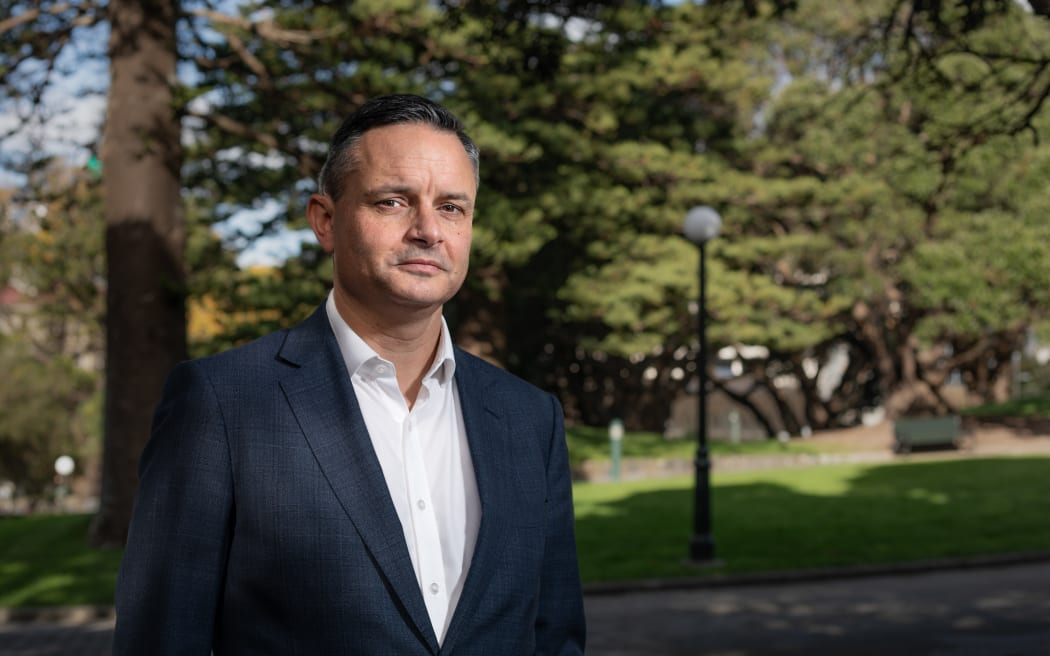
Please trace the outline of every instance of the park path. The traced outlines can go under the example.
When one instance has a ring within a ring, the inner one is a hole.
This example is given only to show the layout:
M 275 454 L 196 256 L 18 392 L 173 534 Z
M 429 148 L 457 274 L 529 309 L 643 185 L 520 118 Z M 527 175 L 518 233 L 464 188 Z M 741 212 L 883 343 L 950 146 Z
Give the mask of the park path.
M 989 567 L 839 579 L 588 595 L 585 602 L 589 626 L 588 656 L 857 656 L 897 654 L 932 656 L 1045 656 L 1050 653 L 1050 560 Z M 94 620 L 80 624 L 0 624 L 0 653 L 4 656 L 102 656 L 109 653 L 113 620 Z
M 934 656 L 1050 656 L 1050 561 L 1008 566 L 802 582 L 685 590 L 641 591 L 587 598 L 590 656 L 879 656 L 891 654 Z
M 1000 456 L 1050 455 L 1050 434 L 992 424 L 980 425 L 970 430 L 964 448 L 918 451 L 905 455 L 895 454 L 892 422 L 884 421 L 874 425 L 822 431 L 808 438 L 798 438 L 798 444 L 815 446 L 815 453 L 781 453 L 712 456 L 712 470 L 718 472 L 827 465 L 942 460 Z M 622 480 L 639 480 L 693 475 L 695 466 L 690 458 L 623 458 L 620 475 Z M 600 482 L 611 480 L 611 464 L 607 461 L 589 461 L 578 466 L 574 473 L 577 480 Z

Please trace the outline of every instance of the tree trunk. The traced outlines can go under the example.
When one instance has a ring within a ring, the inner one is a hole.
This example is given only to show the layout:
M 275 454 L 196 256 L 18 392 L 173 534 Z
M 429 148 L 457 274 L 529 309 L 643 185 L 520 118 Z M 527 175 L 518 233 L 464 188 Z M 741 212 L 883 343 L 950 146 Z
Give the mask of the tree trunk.
M 173 88 L 176 78 L 176 28 L 177 0 L 111 0 L 108 7 L 111 32 L 109 47 L 111 77 L 102 149 L 104 210 L 106 221 L 106 253 L 108 270 L 106 336 L 105 434 L 100 508 L 91 529 L 91 541 L 97 545 L 121 545 L 125 542 L 137 481 L 137 462 L 149 434 L 151 417 L 167 373 L 186 353 L 183 256 L 185 229 L 180 197 L 180 125 L 174 105 Z

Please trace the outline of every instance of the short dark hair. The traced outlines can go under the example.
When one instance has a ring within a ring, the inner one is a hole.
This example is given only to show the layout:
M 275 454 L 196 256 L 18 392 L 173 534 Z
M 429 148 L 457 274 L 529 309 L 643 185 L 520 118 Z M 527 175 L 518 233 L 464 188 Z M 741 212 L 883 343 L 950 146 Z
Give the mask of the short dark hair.
M 467 134 L 461 121 L 445 107 L 421 96 L 410 94 L 392 94 L 373 98 L 362 105 L 343 122 L 332 138 L 327 158 L 320 172 L 318 180 L 318 192 L 336 199 L 342 194 L 345 179 L 355 166 L 354 147 L 364 134 L 371 129 L 398 124 L 416 124 L 429 126 L 437 130 L 455 134 L 463 145 L 474 170 L 476 185 L 479 180 L 479 149 Z

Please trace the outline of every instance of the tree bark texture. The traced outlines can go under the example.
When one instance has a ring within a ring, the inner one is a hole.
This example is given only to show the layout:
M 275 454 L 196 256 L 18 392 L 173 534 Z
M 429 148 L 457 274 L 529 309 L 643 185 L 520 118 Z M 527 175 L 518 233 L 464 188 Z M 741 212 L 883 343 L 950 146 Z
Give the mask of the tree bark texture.
M 172 92 L 176 79 L 176 30 L 177 0 L 111 0 L 108 7 L 111 32 L 109 47 L 111 80 L 101 154 L 102 160 L 108 278 L 106 312 L 106 388 L 103 465 L 100 507 L 90 532 L 96 545 L 121 545 L 125 542 L 137 481 L 138 460 L 149 434 L 151 417 L 166 376 L 174 364 L 186 357 L 184 244 L 185 228 L 180 196 L 180 126 Z

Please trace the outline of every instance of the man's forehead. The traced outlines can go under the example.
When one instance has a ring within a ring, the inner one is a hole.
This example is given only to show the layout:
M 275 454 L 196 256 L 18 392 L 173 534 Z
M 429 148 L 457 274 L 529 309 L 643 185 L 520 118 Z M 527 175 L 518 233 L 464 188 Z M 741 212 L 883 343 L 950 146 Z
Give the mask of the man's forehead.
M 455 158 L 470 166 L 471 160 L 463 144 L 455 134 L 424 125 L 410 124 L 398 124 L 373 129 L 363 134 L 357 144 L 360 149 L 377 156 L 388 154 L 410 154 L 417 157 L 440 159 Z
M 401 123 L 372 128 L 361 135 L 358 144 L 377 145 L 381 144 L 385 146 L 391 143 L 402 142 L 417 146 L 423 143 L 432 144 L 442 150 L 457 151 L 468 157 L 465 148 L 455 133 L 424 124 L 410 123 Z

